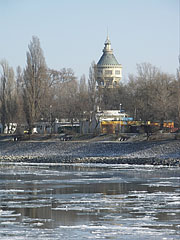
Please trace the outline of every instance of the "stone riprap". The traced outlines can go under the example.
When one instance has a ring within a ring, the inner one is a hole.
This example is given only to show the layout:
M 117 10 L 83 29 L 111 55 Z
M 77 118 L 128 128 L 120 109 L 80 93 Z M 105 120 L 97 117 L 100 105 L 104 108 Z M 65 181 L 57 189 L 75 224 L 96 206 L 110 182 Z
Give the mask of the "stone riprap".
M 162 141 L 150 142 L 146 141 L 138 142 L 75 142 L 71 141 L 67 142 L 56 141 L 40 142 L 21 141 L 17 142 L 9 141 L 0 141 L 0 161 L 4 161 L 9 162 L 13 161 L 15 162 L 58 163 L 95 163 L 118 164 L 142 164 L 161 165 L 180 166 L 180 140 L 172 140 L 170 141 Z

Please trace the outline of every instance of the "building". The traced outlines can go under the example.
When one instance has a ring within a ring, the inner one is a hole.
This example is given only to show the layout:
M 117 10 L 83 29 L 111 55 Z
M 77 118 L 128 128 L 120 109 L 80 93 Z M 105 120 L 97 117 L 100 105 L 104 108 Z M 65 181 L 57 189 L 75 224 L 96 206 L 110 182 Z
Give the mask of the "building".
M 97 112 L 96 116 L 100 124 L 100 129 L 101 133 L 108 133 L 112 134 L 117 133 L 122 133 L 127 131 L 128 126 L 127 122 L 130 120 L 132 120 L 132 118 L 130 118 L 128 114 L 123 111 L 115 110 L 105 110 Z
M 57 119 L 55 119 L 55 121 L 51 123 L 49 122 L 42 121 L 38 122 L 35 123 L 34 126 L 37 132 L 37 133 L 42 134 L 48 134 L 52 133 L 55 134 L 67 132 L 79 132 L 79 121 L 74 122 L 73 124 L 67 120 L 63 119 L 60 121 Z
M 113 88 L 118 86 L 120 81 L 122 77 L 122 65 L 118 63 L 113 53 L 113 49 L 111 48 L 111 44 L 108 35 L 104 45 L 103 54 L 95 67 L 96 80 L 98 85 L 98 88 Z
M 89 120 L 84 119 L 80 124 L 80 131 L 82 134 L 91 133 L 105 133 L 109 134 L 122 133 L 127 131 L 128 127 L 128 121 L 132 121 L 133 119 L 126 113 L 122 110 L 102 110 L 102 111 L 98 108 L 96 112 L 92 115 L 91 119 Z

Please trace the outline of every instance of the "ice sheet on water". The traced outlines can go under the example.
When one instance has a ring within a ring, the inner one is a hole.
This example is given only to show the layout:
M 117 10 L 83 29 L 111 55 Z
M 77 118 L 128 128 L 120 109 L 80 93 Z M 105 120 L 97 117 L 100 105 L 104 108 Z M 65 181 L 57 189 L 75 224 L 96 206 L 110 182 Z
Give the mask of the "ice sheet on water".
M 10 210 L 6 210 L 0 209 L 0 224 L 2 225 L 7 224 L 4 222 L 8 222 L 6 223 L 16 221 L 17 217 L 19 217 L 22 215 L 19 213 L 14 212 L 16 211 Z
M 161 182 L 145 184 L 143 185 L 147 185 L 151 187 L 161 187 L 165 186 L 166 187 L 170 186 L 175 187 L 179 187 L 180 185 L 180 183 L 178 182 L 173 182 L 168 181 L 164 182 Z
M 159 239 L 160 235 L 161 237 L 163 236 L 165 232 L 162 232 L 157 229 L 158 230 L 147 228 L 149 227 L 142 226 L 144 227 L 139 226 L 135 226 L 127 227 L 121 224 L 117 225 L 112 225 L 114 224 L 110 225 L 88 225 L 68 226 L 60 226 L 60 229 L 69 230 L 73 231 L 78 230 L 83 234 L 84 231 L 89 231 L 93 235 L 93 239 L 103 239 L 107 237 L 113 238 L 114 234 L 116 236 L 121 236 L 121 239 L 151 239 L 151 237 L 157 239 Z M 175 233 L 174 232 L 172 229 L 171 234 Z
M 36 222 L 38 223 L 33 223 L 33 226 L 40 227 L 44 225 L 44 223 L 40 222 Z
M 150 193 L 152 192 L 140 191 L 130 191 L 129 194 L 129 196 L 137 195 L 138 197 L 138 195 L 148 197 L 160 197 L 158 196 L 163 197 L 167 197 L 165 196 L 169 197 L 173 197 L 178 196 L 178 192 L 177 194 L 173 192 L 168 192 L 168 195 L 167 192 L 157 191 L 158 192 L 154 192 Z
M 3 193 L 24 193 L 24 190 L 22 189 L 2 189 L 1 191 L 0 189 L 0 194 Z
M 91 208 L 78 206 L 67 205 L 65 206 L 54 208 L 52 208 L 52 210 L 57 211 L 83 211 L 90 212 L 93 210 Z
M 14 211 L 8 210 L 4 210 L 0 209 L 0 216 L 2 216 L 7 215 L 5 216 L 10 215 L 14 213 Z
M 17 225 L 16 221 L 15 223 L 16 219 L 17 218 L 12 218 L 14 219 L 6 219 L 6 221 L 2 222 L 4 221 L 1 222 L 0 220 L 0 225 L 2 226 L 13 225 Z
M 38 203 L 38 201 L 34 203 L 28 202 L 29 201 L 25 202 L 10 202 L 6 203 L 5 201 L 3 202 L 2 203 L 9 208 L 14 209 L 19 209 L 34 208 L 39 208 L 52 206 L 50 205 L 52 204 L 47 202 L 43 203 Z
M 169 196 L 169 194 L 166 198 L 167 200 L 171 200 L 175 201 L 176 200 L 180 200 L 180 195 L 178 194 L 174 194 L 173 192 L 173 194 Z
M 171 201 L 173 202 L 169 202 L 166 204 L 171 205 L 176 205 L 180 206 L 180 201 Z
M 73 182 L 75 184 L 83 184 L 92 183 L 99 182 L 97 183 L 103 182 L 101 183 L 108 182 L 109 182 L 110 178 L 109 177 L 99 178 L 101 177 L 97 178 L 89 178 L 89 176 L 86 178 L 77 179 L 73 180 L 69 180 L 68 182 Z M 111 177 L 111 182 L 114 183 L 128 183 L 128 181 L 124 181 L 126 180 L 119 178 L 121 177 Z

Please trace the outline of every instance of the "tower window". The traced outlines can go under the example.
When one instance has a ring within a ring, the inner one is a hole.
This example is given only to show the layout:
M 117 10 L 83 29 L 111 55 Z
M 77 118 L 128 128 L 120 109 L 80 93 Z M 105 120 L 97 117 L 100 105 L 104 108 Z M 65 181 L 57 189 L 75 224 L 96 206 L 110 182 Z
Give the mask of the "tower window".
M 112 70 L 105 70 L 105 75 L 112 75 Z
M 116 75 L 120 75 L 120 70 L 116 70 L 115 73 Z

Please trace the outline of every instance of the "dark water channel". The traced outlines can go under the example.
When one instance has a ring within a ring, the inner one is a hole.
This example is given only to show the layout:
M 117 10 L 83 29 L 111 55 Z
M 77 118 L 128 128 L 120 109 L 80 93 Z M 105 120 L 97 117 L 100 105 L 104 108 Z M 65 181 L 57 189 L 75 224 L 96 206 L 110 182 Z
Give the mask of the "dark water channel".
M 180 169 L 176 168 L 168 167 L 117 165 L 92 165 L 88 164 L 70 165 L 48 165 L 40 164 L 36 165 L 18 164 L 14 165 L 1 163 L 0 166 L 0 240 L 15 239 L 19 240 L 42 239 L 54 240 L 59 239 L 135 239 L 180 239 Z

